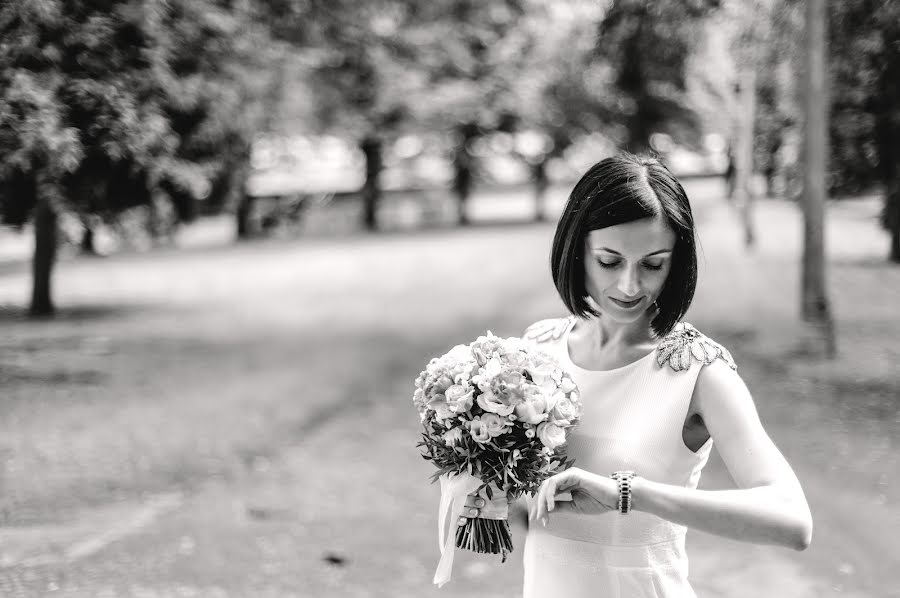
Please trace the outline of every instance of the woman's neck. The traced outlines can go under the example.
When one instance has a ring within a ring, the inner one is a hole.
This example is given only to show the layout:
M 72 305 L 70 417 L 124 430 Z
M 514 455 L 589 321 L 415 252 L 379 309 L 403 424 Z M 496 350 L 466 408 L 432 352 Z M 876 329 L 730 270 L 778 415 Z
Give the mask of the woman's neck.
M 590 339 L 593 349 L 605 353 L 617 353 L 654 342 L 654 334 L 650 325 L 654 315 L 647 312 L 639 319 L 631 323 L 623 324 L 606 317 L 593 318 L 589 320 L 589 325 L 594 329 Z

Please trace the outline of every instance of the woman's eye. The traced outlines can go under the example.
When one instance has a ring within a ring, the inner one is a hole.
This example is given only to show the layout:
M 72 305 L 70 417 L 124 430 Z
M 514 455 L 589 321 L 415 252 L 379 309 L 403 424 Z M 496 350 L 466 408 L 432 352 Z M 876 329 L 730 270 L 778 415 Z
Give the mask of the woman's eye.
M 649 269 L 652 270 L 661 270 L 663 266 L 662 267 L 662 263 L 658 264 L 645 263 L 644 266 Z
M 607 268 L 613 268 L 619 265 L 620 261 L 607 262 L 601 261 L 603 260 L 598 260 L 598 264 L 602 267 Z

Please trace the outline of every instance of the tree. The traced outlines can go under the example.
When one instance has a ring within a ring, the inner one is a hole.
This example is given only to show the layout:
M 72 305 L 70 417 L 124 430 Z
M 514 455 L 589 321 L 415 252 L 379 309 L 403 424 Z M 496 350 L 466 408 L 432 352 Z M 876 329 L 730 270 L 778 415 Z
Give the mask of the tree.
M 614 121 L 610 125 L 615 126 L 619 144 L 630 151 L 641 152 L 649 150 L 652 133 L 663 132 L 689 145 L 697 145 L 702 125 L 687 96 L 687 79 L 689 60 L 702 37 L 702 23 L 718 5 L 717 0 L 665 0 L 654 2 L 643 2 L 635 0 L 614 0 L 600 24 L 596 52 L 610 67 L 606 78 L 611 84 Z
M 30 314 L 37 316 L 53 314 L 50 279 L 56 252 L 56 224 L 59 213 L 70 206 L 80 207 L 85 203 L 81 197 L 69 198 L 69 191 L 86 191 L 86 170 L 106 158 L 139 160 L 162 151 L 171 140 L 157 109 L 137 102 L 135 95 L 145 87 L 140 75 L 149 72 L 154 56 L 143 53 L 148 49 L 140 29 L 130 18 L 105 17 L 89 6 L 30 2 L 4 5 L 0 13 L 4 43 L 0 52 L 0 63 L 4 64 L 0 84 L 4 90 L 0 103 L 0 181 L 4 221 L 21 225 L 33 212 L 35 233 L 34 276 Z M 117 180 L 128 180 L 127 170 Z
M 851 0 L 830 5 L 829 21 L 831 36 L 829 63 L 833 85 L 830 134 L 832 151 L 831 188 L 838 193 L 857 193 L 878 184 L 883 188 L 885 200 L 882 223 L 890 234 L 888 257 L 891 261 L 900 263 L 900 142 L 900 4 L 886 0 Z
M 610 83 L 606 78 L 610 72 L 609 66 L 595 53 L 596 33 L 604 8 L 596 2 L 544 3 L 532 4 L 521 25 L 530 41 L 520 69 L 523 76 L 514 77 L 511 89 L 513 97 L 507 104 L 516 107 L 517 123 L 516 151 L 529 166 L 534 188 L 535 220 L 545 219 L 544 198 L 548 182 L 547 166 L 551 159 L 560 157 L 578 137 L 609 129 L 616 116 L 609 91 Z
M 478 161 L 471 151 L 478 139 L 489 132 L 511 133 L 520 123 L 522 106 L 516 104 L 513 90 L 517 82 L 534 74 L 527 71 L 527 58 L 534 49 L 535 41 L 533 29 L 528 27 L 528 19 L 541 9 L 540 3 L 530 3 L 517 0 L 495 0 L 484 2 L 457 0 L 444 7 L 436 2 L 427 20 L 433 41 L 426 51 L 437 59 L 431 72 L 432 90 L 431 113 L 426 121 L 446 130 L 453 141 L 454 189 L 458 202 L 459 224 L 467 224 L 466 206 L 478 172 Z
M 260 20 L 260 10 L 249 2 L 223 2 L 219 9 L 210 11 L 206 5 L 186 3 L 171 5 L 171 35 L 174 42 L 170 47 L 170 59 L 175 77 L 168 80 L 171 85 L 164 108 L 173 131 L 180 140 L 176 153 L 177 160 L 193 169 L 199 166 L 199 177 L 185 181 L 164 181 L 163 188 L 174 204 L 181 220 L 190 220 L 199 210 L 206 214 L 227 211 L 241 215 L 246 200 L 245 183 L 249 174 L 250 148 L 255 135 L 268 128 L 277 114 L 275 106 L 280 90 L 281 74 L 278 67 L 285 61 L 285 49 L 271 39 L 268 28 Z M 238 216 L 238 235 L 240 239 L 243 223 Z
M 314 1 L 300 4 L 286 0 L 261 1 L 266 21 L 275 37 L 290 44 L 304 66 L 302 74 L 314 99 L 308 131 L 317 133 L 328 132 L 354 140 L 365 158 L 365 180 L 362 191 L 362 226 L 369 231 L 377 229 L 377 215 L 381 194 L 380 176 L 384 166 L 384 147 L 412 125 L 410 104 L 420 97 L 426 81 L 417 61 L 417 41 L 413 39 L 420 8 L 417 1 L 392 2 L 385 0 L 361 3 L 350 0 Z
M 769 123 L 761 115 L 767 114 L 775 97 L 770 92 L 771 82 L 764 65 L 769 64 L 766 59 L 778 64 L 779 54 L 766 51 L 772 46 L 770 39 L 773 26 L 773 2 L 769 0 L 755 0 L 751 2 L 739 2 L 728 5 L 734 25 L 730 51 L 736 63 L 737 77 L 735 84 L 736 102 L 734 117 L 733 135 L 729 146 L 732 152 L 729 157 L 733 162 L 733 184 L 730 190 L 730 198 L 739 210 L 743 226 L 745 247 L 750 248 L 755 244 L 755 229 L 753 221 L 754 193 L 752 186 L 753 174 L 758 170 L 759 162 L 756 150 L 758 126 Z M 768 137 L 777 143 L 781 139 L 776 131 Z
M 686 2 L 682 0 L 648 3 L 620 0 L 605 5 L 592 2 L 531 2 L 519 23 L 528 41 L 522 45 L 520 66 L 509 78 L 513 81 L 515 114 L 519 128 L 538 135 L 529 135 L 531 150 L 521 151 L 532 170 L 538 219 L 542 213 L 541 205 L 548 161 L 561 155 L 578 137 L 599 134 L 613 145 L 636 151 L 649 151 L 653 133 L 667 133 L 682 144 L 698 146 L 703 123 L 696 109 L 692 78 L 698 75 L 692 63 L 703 40 L 703 29 L 717 2 Z
M 242 122 L 234 110 L 252 99 L 237 90 L 236 79 L 223 75 L 224 56 L 235 56 L 229 49 L 234 34 L 241 31 L 226 2 L 110 0 L 99 2 L 82 0 L 9 3 L 0 6 L 0 90 L 0 208 L 5 223 L 21 225 L 33 216 L 35 233 L 34 274 L 30 313 L 36 316 L 53 314 L 51 278 L 56 250 L 56 221 L 62 212 L 105 217 L 136 205 L 150 205 L 155 193 L 167 193 L 183 218 L 191 217 L 193 202 L 209 193 L 209 180 L 224 170 L 219 145 L 238 129 L 227 123 Z
M 900 136 L 900 17 L 900 4 L 885 0 L 850 0 L 845 2 L 830 3 L 828 12 L 829 128 L 828 191 L 832 196 L 852 195 L 874 189 L 884 190 L 883 226 L 890 232 L 889 260 L 900 261 L 900 159 L 896 150 Z M 770 65 L 773 61 L 781 66 L 762 72 L 768 79 L 758 95 L 763 112 L 757 119 L 757 156 L 764 169 L 769 163 L 765 158 L 798 123 L 803 112 L 803 100 L 794 88 L 793 70 L 799 70 L 804 61 L 805 49 L 802 43 L 804 27 L 803 2 L 788 0 L 774 5 L 771 37 L 765 49 Z M 792 164 L 773 164 L 775 170 Z
M 828 155 L 828 110 L 826 52 L 826 8 L 824 0 L 806 0 L 806 43 L 807 49 L 805 97 L 806 116 L 804 153 L 805 159 L 804 194 L 804 235 L 802 293 L 802 316 L 820 335 L 827 356 L 833 357 L 836 352 L 834 330 L 825 284 L 824 206 L 827 192 L 826 181 L 826 163 Z

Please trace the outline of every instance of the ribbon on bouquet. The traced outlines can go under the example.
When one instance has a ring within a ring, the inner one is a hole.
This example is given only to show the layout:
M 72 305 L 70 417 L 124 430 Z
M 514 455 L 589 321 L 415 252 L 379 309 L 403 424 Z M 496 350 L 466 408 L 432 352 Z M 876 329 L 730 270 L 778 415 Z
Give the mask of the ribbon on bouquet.
M 441 490 L 441 496 L 438 519 L 438 533 L 441 556 L 434 578 L 433 583 L 441 587 L 450 579 L 455 550 L 455 543 L 457 522 L 463 511 L 467 495 L 471 494 L 482 484 L 482 480 L 464 472 L 458 475 L 448 474 L 440 476 Z

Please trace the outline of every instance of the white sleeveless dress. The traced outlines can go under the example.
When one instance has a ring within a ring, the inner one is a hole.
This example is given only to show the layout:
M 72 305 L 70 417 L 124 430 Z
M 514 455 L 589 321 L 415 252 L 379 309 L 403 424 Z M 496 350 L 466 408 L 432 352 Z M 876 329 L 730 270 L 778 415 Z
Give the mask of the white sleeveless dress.
M 605 371 L 586 370 L 573 365 L 568 350 L 568 336 L 577 319 L 572 317 L 538 322 L 529 327 L 524 336 L 536 342 L 541 349 L 557 358 L 579 387 L 584 409 L 581 423 L 568 439 L 568 453 L 580 469 L 607 476 L 616 470 L 631 470 L 649 480 L 695 489 L 712 448 L 711 437 L 695 454 L 683 444 L 682 433 L 697 376 L 703 364 L 720 358 L 735 367 L 729 352 L 686 323 L 679 323 L 653 353 L 622 367 Z M 523 548 L 524 570 L 524 598 L 692 598 L 696 596 L 688 580 L 688 561 L 685 551 L 686 528 L 648 513 L 633 511 L 625 515 L 616 512 L 594 515 L 552 513 L 546 526 L 531 522 Z

